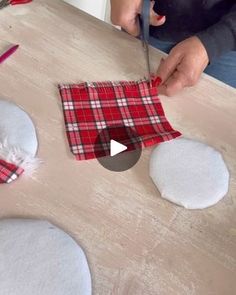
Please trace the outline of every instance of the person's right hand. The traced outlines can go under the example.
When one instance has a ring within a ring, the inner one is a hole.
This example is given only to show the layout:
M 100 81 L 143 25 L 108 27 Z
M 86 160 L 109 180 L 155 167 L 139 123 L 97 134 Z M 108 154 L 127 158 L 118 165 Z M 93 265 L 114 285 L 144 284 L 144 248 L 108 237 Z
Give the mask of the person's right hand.
M 140 34 L 140 30 L 138 18 L 137 16 L 141 13 L 142 2 L 144 2 L 141 0 L 111 0 L 111 20 L 113 24 L 121 27 L 130 34 L 134 36 L 138 36 Z M 163 16 L 156 14 L 153 9 L 155 2 L 156 1 L 151 1 L 150 20 L 150 24 L 154 26 L 159 26 L 165 23 L 166 18 Z

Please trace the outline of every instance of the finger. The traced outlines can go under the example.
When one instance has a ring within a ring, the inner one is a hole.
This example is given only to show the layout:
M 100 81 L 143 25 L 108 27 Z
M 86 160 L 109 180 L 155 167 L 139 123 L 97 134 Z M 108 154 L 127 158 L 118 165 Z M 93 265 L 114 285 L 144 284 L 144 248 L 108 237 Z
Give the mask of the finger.
M 163 15 L 159 15 L 156 13 L 155 12 L 153 8 L 154 8 L 155 2 L 156 1 L 151 1 L 150 19 L 150 24 L 154 26 L 160 26 L 164 24 L 166 20 L 166 17 Z
M 155 14 L 157 13 L 152 12 L 150 16 L 150 24 L 153 26 L 159 26 L 163 25 L 166 21 L 166 16 Z
M 138 18 L 131 20 L 128 22 L 122 25 L 122 27 L 125 31 L 131 35 L 132 35 L 136 37 L 140 35 L 140 24 Z
M 131 19 L 126 22 L 127 25 L 123 26 L 123 30 L 124 29 L 130 34 L 136 37 L 138 37 L 140 34 L 141 29 L 140 28 L 140 23 L 138 15 L 142 14 L 141 13 L 142 7 L 142 1 L 140 1 L 140 2 L 136 8 L 135 10 L 136 16 L 135 16 Z
M 138 36 L 140 33 L 140 26 L 138 18 L 138 14 L 140 14 L 142 3 L 142 1 L 139 1 L 136 3 L 128 1 L 127 6 L 125 11 L 119 3 L 118 1 L 111 1 L 111 21 L 114 25 L 119 26 L 125 30 L 128 33 L 134 36 Z
M 162 80 L 163 83 L 165 83 L 170 76 L 174 73 L 181 61 L 180 56 L 179 56 L 174 53 L 170 53 L 168 57 L 166 59 L 162 59 L 158 68 L 157 72 L 157 76 L 159 76 Z
M 168 78 L 168 79 L 166 82 L 159 87 L 159 93 L 168 96 L 172 96 L 176 94 L 182 90 L 187 84 L 186 76 L 181 72 L 177 70 Z
M 184 86 L 194 86 L 198 81 L 200 77 L 200 72 L 196 72 L 194 67 L 191 67 L 188 59 L 183 59 L 181 63 L 178 67 L 178 70 L 183 73 L 187 73 L 186 78 L 186 85 Z

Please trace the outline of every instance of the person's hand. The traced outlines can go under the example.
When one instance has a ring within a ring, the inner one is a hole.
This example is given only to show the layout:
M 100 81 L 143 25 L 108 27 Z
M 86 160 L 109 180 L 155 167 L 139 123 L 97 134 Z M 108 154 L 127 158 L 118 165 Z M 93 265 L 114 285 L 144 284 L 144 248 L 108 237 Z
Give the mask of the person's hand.
M 141 13 L 141 9 L 143 1 L 141 0 L 111 0 L 111 20 L 113 24 L 121 27 L 130 34 L 134 36 L 138 36 L 140 32 L 140 31 L 139 23 L 137 15 Z M 166 18 L 163 16 L 159 15 L 154 12 L 153 7 L 155 3 L 155 1 L 151 1 L 150 20 L 150 24 L 154 26 L 159 26 L 165 23 Z
M 208 54 L 204 46 L 198 37 L 191 37 L 176 45 L 170 52 L 168 57 L 166 59 L 162 59 L 159 67 L 157 72 L 157 76 L 161 78 L 162 82 L 158 89 L 160 94 L 171 96 L 175 94 L 184 88 L 184 87 L 193 86 L 197 83 L 202 73 L 207 66 L 209 62 Z

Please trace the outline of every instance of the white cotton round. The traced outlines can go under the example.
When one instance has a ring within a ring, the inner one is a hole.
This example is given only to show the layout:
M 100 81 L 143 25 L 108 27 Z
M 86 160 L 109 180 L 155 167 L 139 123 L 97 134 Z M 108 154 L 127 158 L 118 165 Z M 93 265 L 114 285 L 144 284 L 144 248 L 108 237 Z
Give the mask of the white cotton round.
M 31 119 L 28 114 L 19 107 L 13 103 L 5 100 L 0 100 L 0 142 L 3 143 L 7 141 L 7 145 L 12 146 L 19 149 L 27 154 L 34 157 L 37 153 L 38 143 L 35 128 L 33 123 Z
M 0 221 L 0 295 L 68 295 L 91 295 L 91 277 L 86 257 L 83 251 L 71 237 L 63 231 L 50 223 L 46 221 L 25 219 L 8 219 Z
M 206 208 L 215 204 L 218 202 L 227 194 L 229 185 L 229 173 L 224 161 L 220 153 L 208 145 L 188 139 L 183 138 L 179 138 L 159 145 L 155 148 L 151 156 L 150 163 L 150 175 L 161 194 L 162 197 L 174 203 L 189 209 L 201 209 Z

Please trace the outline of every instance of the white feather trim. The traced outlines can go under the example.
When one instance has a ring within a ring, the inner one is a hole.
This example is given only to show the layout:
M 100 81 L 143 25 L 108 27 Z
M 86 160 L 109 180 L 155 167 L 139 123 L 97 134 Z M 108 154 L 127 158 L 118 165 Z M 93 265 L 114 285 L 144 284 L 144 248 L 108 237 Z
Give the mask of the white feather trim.
M 0 143 L 0 159 L 1 159 L 9 163 L 15 164 L 16 165 L 24 169 L 25 175 L 29 176 L 33 174 L 37 168 L 40 162 L 40 160 L 22 150 L 20 147 L 13 146 L 8 143 L 7 139 L 4 139 L 4 141 Z

